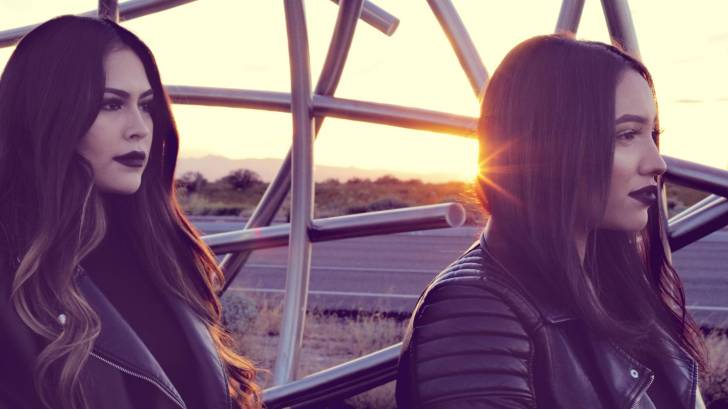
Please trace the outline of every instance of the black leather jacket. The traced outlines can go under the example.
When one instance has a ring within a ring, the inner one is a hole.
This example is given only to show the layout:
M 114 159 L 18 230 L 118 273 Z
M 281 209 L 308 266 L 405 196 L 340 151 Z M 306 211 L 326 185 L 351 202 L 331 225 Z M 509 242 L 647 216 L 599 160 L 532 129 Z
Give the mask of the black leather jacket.
M 649 395 L 657 408 L 688 409 L 705 407 L 697 392 L 697 370 L 695 362 L 677 345 L 668 345 L 669 356 L 649 367 L 635 359 L 616 345 L 589 334 L 580 321 L 567 312 L 548 305 L 536 305 L 526 292 L 492 256 L 481 238 L 469 251 L 437 276 L 421 297 L 409 325 L 401 352 L 397 385 L 397 400 L 399 408 L 455 409 L 554 408 L 627 409 L 641 407 L 643 394 L 649 387 Z
M 85 298 L 98 315 L 101 322 L 101 332 L 95 343 L 92 353 L 81 373 L 83 389 L 90 407 L 96 409 L 172 409 L 185 408 L 185 404 L 165 373 L 141 340 L 86 274 L 82 274 L 77 281 Z M 9 300 L 8 274 L 4 274 L 0 279 L 0 394 L 0 409 L 31 409 L 42 408 L 32 385 L 32 371 L 35 360 L 42 347 L 42 341 L 24 325 Z M 228 392 L 226 375 L 209 333 L 204 324 L 181 302 L 169 302 L 190 345 L 194 356 L 178 359 L 195 359 L 199 364 L 199 385 L 205 395 L 206 409 L 230 409 L 231 403 Z

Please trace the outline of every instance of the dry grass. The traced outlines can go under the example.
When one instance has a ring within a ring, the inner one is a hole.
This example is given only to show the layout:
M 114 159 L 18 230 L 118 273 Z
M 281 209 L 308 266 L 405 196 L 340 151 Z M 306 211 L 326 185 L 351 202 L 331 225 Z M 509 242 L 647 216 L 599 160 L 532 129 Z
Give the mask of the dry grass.
M 324 314 L 317 312 L 309 312 L 306 318 L 302 348 L 299 365 L 299 376 L 305 376 L 354 359 L 401 341 L 405 322 L 376 313 L 342 317 L 332 314 Z M 271 386 L 271 372 L 277 351 L 280 324 L 282 317 L 282 307 L 280 303 L 267 298 L 245 300 L 240 294 L 228 293 L 224 298 L 225 310 L 248 311 L 237 306 L 241 303 L 253 303 L 255 307 L 252 319 L 245 316 L 228 316 L 228 321 L 240 320 L 248 323 L 246 327 L 240 326 L 232 326 L 232 332 L 238 352 L 252 359 L 262 371 L 259 381 L 264 387 Z M 330 405 L 329 408 L 365 409 L 395 409 L 394 394 L 394 381 L 341 402 Z
M 700 382 L 704 398 L 708 406 L 712 402 L 720 400 L 724 400 L 724 406 L 728 401 L 728 337 L 724 331 L 712 331 L 706 337 L 706 345 L 708 352 L 708 366 Z

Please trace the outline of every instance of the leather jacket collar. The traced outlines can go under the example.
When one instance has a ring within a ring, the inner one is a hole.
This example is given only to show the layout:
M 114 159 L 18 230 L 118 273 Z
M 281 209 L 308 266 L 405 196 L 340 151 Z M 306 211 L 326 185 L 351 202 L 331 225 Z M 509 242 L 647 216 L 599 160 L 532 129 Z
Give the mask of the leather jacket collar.
M 97 359 L 128 375 L 150 382 L 181 408 L 186 408 L 180 395 L 160 365 L 139 337 L 87 275 L 83 273 L 78 278 L 78 285 L 88 303 L 98 315 L 101 323 L 101 331 L 93 347 L 91 359 Z M 200 372 L 199 377 L 200 387 L 206 393 L 205 401 L 209 403 L 209 408 L 230 408 L 231 404 L 228 392 L 226 373 L 209 332 L 203 322 L 184 303 L 177 300 L 170 300 L 169 304 L 174 312 L 186 339 L 189 343 L 194 356 L 188 357 L 180 357 L 180 359 L 193 359 L 198 363 Z

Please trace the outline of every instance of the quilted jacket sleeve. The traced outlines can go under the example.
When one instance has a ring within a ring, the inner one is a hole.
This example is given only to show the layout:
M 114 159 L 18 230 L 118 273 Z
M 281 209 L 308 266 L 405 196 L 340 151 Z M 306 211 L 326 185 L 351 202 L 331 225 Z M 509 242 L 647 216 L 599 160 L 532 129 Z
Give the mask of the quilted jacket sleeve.
M 533 347 L 530 339 L 506 297 L 484 280 L 472 278 L 453 280 L 432 287 L 416 311 L 405 338 L 400 364 L 397 391 L 398 406 L 402 409 L 416 408 L 435 409 L 476 409 L 536 408 L 532 377 Z

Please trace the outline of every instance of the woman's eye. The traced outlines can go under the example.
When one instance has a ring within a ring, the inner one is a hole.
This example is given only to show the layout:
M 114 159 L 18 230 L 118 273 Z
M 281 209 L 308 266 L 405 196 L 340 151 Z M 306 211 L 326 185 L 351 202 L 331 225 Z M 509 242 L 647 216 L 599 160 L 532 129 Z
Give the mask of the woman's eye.
M 140 105 L 139 105 L 142 111 L 149 113 L 151 113 L 151 112 L 153 109 L 154 102 L 152 101 L 147 101 L 140 103 Z
M 634 140 L 637 136 L 638 134 L 639 133 L 633 130 L 629 131 L 623 132 L 617 135 L 617 140 L 629 141 Z
M 102 102 L 101 109 L 107 111 L 115 111 L 121 109 L 123 106 L 123 101 L 114 99 L 110 100 L 105 100 Z

